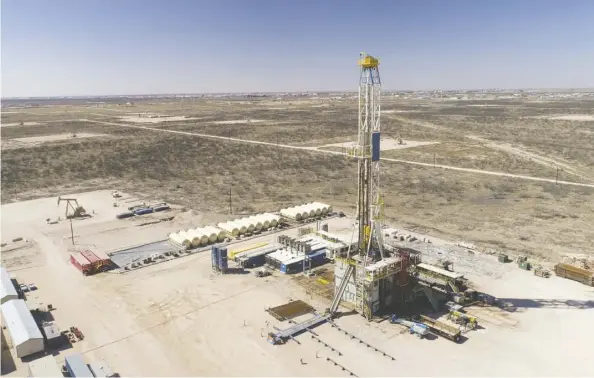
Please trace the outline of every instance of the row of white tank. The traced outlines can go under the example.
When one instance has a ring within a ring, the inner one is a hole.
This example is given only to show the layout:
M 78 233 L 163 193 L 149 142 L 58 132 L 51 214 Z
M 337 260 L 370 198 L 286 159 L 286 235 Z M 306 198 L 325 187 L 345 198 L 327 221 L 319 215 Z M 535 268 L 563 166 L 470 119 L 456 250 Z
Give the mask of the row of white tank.
M 281 217 L 277 215 L 269 213 L 264 213 L 217 224 L 218 228 L 223 229 L 230 237 L 236 237 L 244 234 L 248 234 L 277 227 L 280 222 Z
M 275 227 L 280 223 L 281 217 L 277 215 L 268 213 L 264 213 L 256 215 L 238 219 L 231 221 L 220 223 L 216 227 L 212 226 L 200 227 L 193 229 L 183 230 L 169 235 L 170 241 L 185 248 L 194 248 L 207 245 L 212 243 L 224 241 L 226 237 L 237 237 L 242 235 L 269 229 Z
M 281 216 L 298 221 L 321 216 L 325 216 L 333 211 L 332 206 L 317 202 L 313 202 L 311 203 L 305 204 L 293 207 L 282 209 L 280 211 Z

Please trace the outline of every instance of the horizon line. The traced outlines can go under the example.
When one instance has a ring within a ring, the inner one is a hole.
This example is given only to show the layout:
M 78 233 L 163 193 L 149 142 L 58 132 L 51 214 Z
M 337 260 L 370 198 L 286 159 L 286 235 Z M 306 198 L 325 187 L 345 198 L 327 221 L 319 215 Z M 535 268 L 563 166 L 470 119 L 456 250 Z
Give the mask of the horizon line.
M 255 91 L 243 92 L 200 92 L 186 93 L 182 92 L 131 94 L 107 94 L 85 95 L 61 95 L 39 96 L 22 96 L 0 97 L 1 100 L 18 100 L 41 99 L 85 98 L 118 97 L 160 96 L 193 96 L 216 95 L 250 95 L 257 94 L 261 95 L 268 94 L 287 94 L 348 93 L 357 93 L 357 90 L 304 90 L 302 91 L 279 91 L 259 92 Z M 535 87 L 529 87 L 527 88 L 469 88 L 447 89 L 383 89 L 382 92 L 454 92 L 473 92 L 484 91 L 495 92 L 518 91 L 565 91 L 588 90 L 594 91 L 594 87 L 561 87 L 557 88 Z

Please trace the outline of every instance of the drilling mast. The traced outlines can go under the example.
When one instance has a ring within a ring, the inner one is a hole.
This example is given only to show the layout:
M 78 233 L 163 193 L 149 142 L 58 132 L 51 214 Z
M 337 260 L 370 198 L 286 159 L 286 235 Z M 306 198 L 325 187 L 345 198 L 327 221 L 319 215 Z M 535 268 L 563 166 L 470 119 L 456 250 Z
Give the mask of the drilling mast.
M 378 310 L 389 307 L 393 300 L 396 274 L 404 270 L 402 259 L 390 248 L 385 247 L 383 241 L 383 200 L 380 190 L 380 104 L 381 83 L 378 68 L 379 64 L 378 59 L 361 52 L 359 63 L 360 69 L 359 92 L 358 135 L 357 144 L 348 150 L 348 155 L 358 161 L 358 172 L 357 216 L 353 231 L 358 237 L 357 242 L 349 249 L 346 259 L 339 259 L 339 263 L 346 263 L 347 268 L 337 280 L 335 295 L 329 311 L 333 315 L 337 310 L 350 281 L 355 283 L 355 309 L 369 321 Z

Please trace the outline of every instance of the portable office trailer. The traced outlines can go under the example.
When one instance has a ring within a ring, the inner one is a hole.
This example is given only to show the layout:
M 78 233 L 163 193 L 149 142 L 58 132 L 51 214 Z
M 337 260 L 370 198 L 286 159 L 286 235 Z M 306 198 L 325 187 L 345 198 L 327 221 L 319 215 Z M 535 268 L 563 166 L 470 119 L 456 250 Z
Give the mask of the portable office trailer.
M 1 300 L 0 305 L 10 300 L 18 299 L 18 293 L 15 288 L 13 284 L 9 274 L 4 267 L 0 267 L 1 289 L 0 287 L 1 295 Z
M 72 354 L 65 357 L 65 367 L 71 378 L 72 377 L 93 377 L 92 373 L 88 367 L 80 353 L 75 353 L 77 354 Z
M 2 314 L 4 322 L 4 326 L 8 329 L 17 357 L 21 358 L 44 350 L 44 339 L 25 301 L 21 299 L 17 299 L 8 301 L 1 305 Z
M 103 360 L 99 361 L 95 361 L 89 364 L 89 368 L 94 376 L 94 377 L 99 378 L 109 378 L 114 376 L 115 375 L 113 371 L 107 363 Z
M 28 377 L 63 377 L 62 373 L 57 363 L 55 356 L 51 355 L 51 354 L 35 360 L 28 363 Z

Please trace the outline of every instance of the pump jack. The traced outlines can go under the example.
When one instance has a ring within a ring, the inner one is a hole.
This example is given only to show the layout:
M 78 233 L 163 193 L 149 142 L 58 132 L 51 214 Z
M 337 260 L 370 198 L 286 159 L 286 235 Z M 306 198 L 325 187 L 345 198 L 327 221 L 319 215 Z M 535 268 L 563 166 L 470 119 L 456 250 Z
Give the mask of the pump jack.
M 80 217 L 84 217 L 87 215 L 85 209 L 78 203 L 77 199 L 73 198 L 66 198 L 58 197 L 57 204 L 59 206 L 61 202 L 66 201 L 65 215 L 66 219 L 76 218 Z M 69 209 L 73 210 L 71 214 L 68 213 Z

